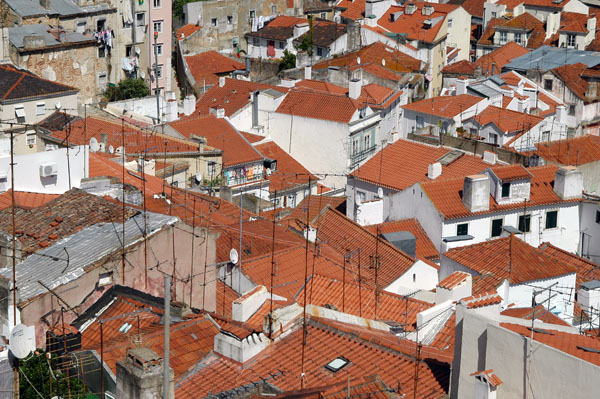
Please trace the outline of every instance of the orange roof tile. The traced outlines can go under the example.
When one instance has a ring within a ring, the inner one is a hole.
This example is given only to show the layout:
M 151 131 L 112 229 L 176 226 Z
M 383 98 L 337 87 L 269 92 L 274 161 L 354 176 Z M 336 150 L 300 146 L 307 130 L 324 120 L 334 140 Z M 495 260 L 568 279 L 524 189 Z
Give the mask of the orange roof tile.
M 556 163 L 562 165 L 572 165 L 576 166 L 600 160 L 600 136 L 587 135 L 579 137 L 548 142 L 535 143 L 537 150 L 537 154 L 546 161 Z
M 593 99 L 587 97 L 586 93 L 589 82 L 581 77 L 588 66 L 582 63 L 577 63 L 575 64 L 567 65 L 555 68 L 551 70 L 553 74 L 557 76 L 578 98 L 588 102 L 592 101 Z
M 401 107 L 405 109 L 446 118 L 454 118 L 471 107 L 483 101 L 483 98 L 465 94 L 453 96 L 439 96 L 414 102 Z
M 294 87 L 299 88 L 332 94 L 336 94 L 345 95 L 348 93 L 348 89 L 325 81 L 314 80 L 310 79 L 303 79 L 296 83 Z
M 588 15 L 579 13 L 570 12 L 566 12 L 562 11 L 560 17 L 560 26 L 558 30 L 560 32 L 566 32 L 587 33 L 588 31 L 586 24 L 587 23 Z
M 533 340 L 551 347 L 597 366 L 600 366 L 600 354 L 597 352 L 600 351 L 600 339 L 586 335 L 574 334 L 553 330 L 545 327 L 544 333 L 533 331 Z M 519 325 L 506 323 L 500 323 L 500 326 L 523 336 L 529 339 L 531 335 L 531 330 L 527 327 Z M 593 348 L 592 352 L 581 348 Z
M 500 180 L 504 182 L 508 182 L 517 180 L 530 179 L 532 178 L 532 174 L 520 164 L 515 164 L 511 165 L 499 165 L 489 168 Z
M 358 20 L 363 18 L 365 12 L 366 0 L 341 0 L 336 6 L 335 8 L 345 10 L 340 14 L 343 18 L 351 20 Z
M 354 255 L 350 261 L 354 263 L 359 262 L 366 264 L 374 259 L 377 253 L 380 263 L 376 284 L 380 287 L 387 287 L 409 270 L 416 260 L 395 247 L 384 239 L 378 237 L 336 210 L 328 207 L 321 214 L 314 223 L 317 228 L 317 239 L 326 243 L 340 253 L 352 252 L 360 250 L 358 254 Z M 371 275 L 371 279 L 375 281 L 375 267 L 366 267 L 365 268 L 365 275 Z
M 432 43 L 438 39 L 438 35 L 440 28 L 444 25 L 447 14 L 459 7 L 458 5 L 435 3 L 429 3 L 419 1 L 407 3 L 405 6 L 391 6 L 386 12 L 378 21 L 378 25 L 391 32 L 398 33 L 406 33 L 408 40 L 416 40 L 428 43 Z M 417 9 L 413 14 L 406 14 L 406 5 L 415 5 Z M 426 6 L 430 6 L 434 9 L 433 13 L 424 16 L 422 9 Z M 433 25 L 428 28 L 424 28 L 424 22 L 427 20 L 432 21 Z M 392 21 L 391 14 L 396 14 L 396 18 Z M 404 12 L 398 16 L 399 12 Z
M 177 30 L 176 34 L 176 38 L 177 40 L 181 40 L 189 37 L 199 30 L 203 27 L 198 25 L 192 24 L 187 24 Z
M 50 194 L 38 193 L 19 191 L 15 191 L 15 206 L 20 208 L 29 209 L 38 207 L 44 205 L 50 201 L 58 197 L 60 195 Z M 12 200 L 11 189 L 1 194 L 0 195 L 0 210 L 8 208 L 12 206 Z
M 434 181 L 421 183 L 421 186 L 439 212 L 447 219 L 451 219 L 461 217 L 466 217 L 475 214 L 481 214 L 497 212 L 514 209 L 522 209 L 523 205 L 522 202 L 507 204 L 498 204 L 490 194 L 490 205 L 488 211 L 484 211 L 472 213 L 467 210 L 462 201 L 461 194 L 464 183 L 464 178 L 453 178 L 439 181 Z M 531 181 L 530 200 L 527 207 L 580 201 L 577 199 L 564 201 L 554 193 L 552 185 L 557 167 L 550 165 L 548 166 L 536 167 L 527 169 L 534 175 Z
M 473 67 L 477 68 L 480 67 L 484 75 L 492 75 L 492 65 L 494 65 L 494 73 L 500 72 L 504 66 L 512 61 L 512 60 L 530 52 L 531 51 L 511 41 L 487 54 L 484 55 L 479 58 L 473 63 Z
M 420 259 L 437 260 L 439 259 L 439 252 L 435 247 L 423 229 L 417 219 L 406 219 L 402 220 L 397 220 L 363 227 L 375 235 L 378 229 L 379 229 L 380 234 L 384 234 L 402 231 L 409 231 L 416 239 L 416 258 Z
M 216 284 L 216 314 L 228 318 L 232 318 L 232 305 L 233 301 L 239 297 L 236 291 L 219 279 L 217 279 Z
M 245 64 L 234 60 L 215 51 L 207 51 L 205 52 L 193 55 L 189 55 L 184 57 L 190 72 L 198 85 L 211 85 L 218 84 L 219 76 L 225 74 L 229 74 L 236 70 L 245 70 Z
M 501 379 L 495 374 L 493 369 L 488 369 L 490 370 L 486 370 L 480 371 L 470 374 L 472 376 L 485 376 L 485 378 L 492 386 L 496 387 L 503 383 Z
M 466 11 L 472 16 L 483 18 L 484 10 L 484 6 L 485 0 L 466 0 L 461 3 L 453 1 L 450 3 L 455 4 L 461 4 L 461 7 Z
M 535 49 L 540 47 L 544 44 L 546 32 L 543 23 L 535 17 L 527 12 L 526 12 L 516 17 L 510 19 L 506 18 L 497 18 L 491 20 L 478 43 L 480 45 L 493 45 L 493 38 L 496 30 L 512 30 L 516 29 L 520 30 L 524 30 L 528 33 L 527 42 L 527 49 Z
M 222 150 L 223 167 L 225 168 L 263 160 L 262 156 L 243 136 L 227 119 L 219 118 L 211 114 L 206 116 L 190 116 L 171 123 L 168 125 L 187 138 L 191 139 L 193 135 L 207 138 L 207 144 L 211 146 Z
M 587 282 L 593 280 L 600 280 L 600 270 L 597 264 L 589 260 L 577 255 L 564 250 L 546 242 L 542 243 L 538 248 L 545 253 L 558 259 L 576 268 L 577 272 L 577 286 L 581 285 L 583 282 Z
M 494 290 L 490 292 L 482 292 L 466 298 L 462 298 L 461 302 L 465 303 L 469 309 L 477 308 L 500 304 L 502 301 L 502 297 Z
M 472 63 L 467 60 L 461 60 L 447 65 L 442 69 L 442 73 L 447 74 L 452 74 L 472 76 L 475 74 L 475 67 Z
M 453 151 L 447 148 L 434 146 L 402 139 L 387 146 L 359 168 L 350 174 L 357 179 L 394 190 L 401 191 L 420 181 L 427 181 L 428 166 Z M 442 174 L 435 180 L 440 180 L 480 172 L 490 166 L 480 158 L 469 154 L 465 154 L 447 165 L 442 165 Z
M 349 123 L 354 115 L 363 107 L 361 103 L 347 96 L 337 95 L 327 93 L 299 90 L 296 89 L 289 92 L 276 110 L 277 113 L 287 114 L 342 123 Z
M 388 106 L 402 94 L 402 90 L 397 92 L 394 90 L 374 83 L 370 83 L 362 87 L 361 94 L 358 100 L 363 103 L 373 108 L 384 108 Z
M 529 320 L 531 320 L 535 315 L 535 319 L 547 323 L 551 324 L 555 324 L 565 326 L 570 326 L 570 324 L 566 322 L 546 309 L 543 305 L 539 305 L 534 308 L 530 307 L 516 308 L 517 307 L 508 308 L 501 312 L 501 315 Z
M 516 285 L 532 281 L 557 277 L 569 274 L 576 273 L 576 268 L 569 264 L 559 260 L 528 244 L 515 236 L 511 236 L 480 243 L 452 249 L 446 252 L 444 256 L 472 270 L 482 277 L 488 278 L 485 284 L 481 284 L 475 275 L 473 281 L 473 293 L 480 293 L 491 288 L 496 289 L 504 280 L 508 280 L 511 285 Z
M 487 108 L 477 115 L 472 118 L 482 126 L 493 124 L 503 133 L 524 133 L 529 131 L 543 121 L 543 118 L 529 114 L 515 111 L 494 106 L 488 106 Z
M 306 212 L 308 212 L 308 221 L 310 225 L 318 215 L 328 206 L 329 206 L 343 213 L 346 212 L 346 197 L 335 197 L 319 195 L 311 195 L 302 200 L 285 220 L 293 227 L 297 228 L 298 231 L 303 231 L 305 228 L 307 217 Z
M 571 0 L 566 0 L 559 3 L 556 3 L 552 0 L 524 0 L 522 4 L 541 7 L 557 8 L 561 9 L 565 7 L 570 1 Z
M 470 276 L 470 274 L 465 272 L 459 271 L 455 271 L 444 279 L 438 283 L 438 287 L 444 288 L 450 290 L 456 287 L 467 280 Z
M 379 64 L 371 63 L 364 63 L 348 67 L 348 70 L 361 70 L 369 74 L 373 75 L 382 79 L 398 82 L 402 80 L 402 75 L 396 72 L 394 72 Z
M 412 393 L 415 364 L 412 356 L 404 353 L 414 349 L 414 344 L 402 346 L 398 341 L 397 337 L 392 334 L 378 333 L 362 328 L 358 334 L 353 328 L 347 332 L 337 323 L 325 324 L 326 320 L 309 319 L 307 328 L 308 340 L 305 349 L 305 387 L 325 386 L 359 378 L 370 375 L 378 375 L 387 386 L 402 387 L 398 395 Z M 264 381 L 283 391 L 288 391 L 300 387 L 300 374 L 302 329 L 299 328 L 284 338 L 273 343 L 250 361 L 242 365 L 221 356 L 210 355 L 202 361 L 196 371 L 180 382 L 176 389 L 176 397 L 204 397 L 210 394 L 217 395 L 248 384 Z M 449 368 L 447 364 L 436 362 L 421 362 L 419 366 L 419 376 L 418 393 L 419 397 L 436 397 L 445 395 L 448 389 L 449 375 Z M 333 373 L 324 367 L 340 355 L 350 362 L 341 373 Z

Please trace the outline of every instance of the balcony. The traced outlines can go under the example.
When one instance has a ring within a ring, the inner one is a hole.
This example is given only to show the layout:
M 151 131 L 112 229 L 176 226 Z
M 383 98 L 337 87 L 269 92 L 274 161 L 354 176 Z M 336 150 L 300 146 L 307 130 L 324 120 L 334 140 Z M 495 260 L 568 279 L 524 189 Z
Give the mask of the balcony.
M 366 149 L 355 153 L 351 155 L 351 170 L 355 167 L 361 162 L 366 159 L 376 151 L 377 146 L 375 145 L 374 145 Z

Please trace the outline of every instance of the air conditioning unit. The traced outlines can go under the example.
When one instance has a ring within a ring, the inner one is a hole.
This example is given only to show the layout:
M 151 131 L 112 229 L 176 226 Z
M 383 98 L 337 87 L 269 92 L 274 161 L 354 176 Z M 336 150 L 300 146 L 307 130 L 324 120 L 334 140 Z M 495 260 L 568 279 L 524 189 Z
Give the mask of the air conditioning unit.
M 40 177 L 46 177 L 53 176 L 58 174 L 58 167 L 56 163 L 46 163 L 40 165 Z

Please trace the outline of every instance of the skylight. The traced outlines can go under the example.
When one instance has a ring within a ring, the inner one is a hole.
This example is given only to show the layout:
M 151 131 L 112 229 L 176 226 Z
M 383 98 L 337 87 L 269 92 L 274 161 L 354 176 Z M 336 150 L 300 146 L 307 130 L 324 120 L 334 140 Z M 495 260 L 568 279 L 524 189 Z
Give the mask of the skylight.
M 349 363 L 350 362 L 346 359 L 342 357 L 337 357 L 326 365 L 325 368 L 333 372 L 337 372 L 338 371 Z

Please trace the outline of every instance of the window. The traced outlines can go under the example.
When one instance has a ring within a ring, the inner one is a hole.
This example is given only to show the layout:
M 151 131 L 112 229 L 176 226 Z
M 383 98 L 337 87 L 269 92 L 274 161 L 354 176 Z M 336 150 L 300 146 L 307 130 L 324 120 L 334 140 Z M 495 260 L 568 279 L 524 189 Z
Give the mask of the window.
M 419 115 L 416 116 L 416 121 L 417 129 L 420 129 L 424 127 L 424 117 Z
M 366 193 L 362 191 L 357 191 L 359 202 L 361 203 L 365 201 L 366 201 Z
M 344 367 L 350 362 L 342 356 L 336 358 L 330 362 L 326 365 L 325 364 L 325 368 L 329 370 L 329 371 L 336 372 L 343 368 Z
M 15 111 L 15 115 L 17 119 L 18 122 L 24 122 L 25 116 L 26 116 L 24 106 L 22 105 L 18 105 L 14 107 Z
M 501 31 L 500 34 L 500 43 L 503 44 L 507 42 L 507 32 Z
M 550 141 L 550 131 L 543 131 L 542 134 L 542 140 L 543 142 L 547 142 Z
M 567 47 L 570 48 L 574 48 L 576 45 L 576 36 L 571 34 L 567 35 Z
M 132 54 L 132 45 L 127 45 L 125 49 L 126 51 L 126 57 L 130 57 Z
M 26 135 L 26 144 L 31 147 L 33 147 L 36 143 L 36 132 L 34 131 L 32 132 L 27 132 Z
M 510 183 L 503 183 L 501 189 L 501 194 L 502 198 L 508 198 L 510 195 Z
M 498 143 L 498 135 L 494 134 L 490 134 L 490 136 L 489 136 L 491 144 L 497 145 Z
M 522 33 L 515 33 L 514 36 L 514 42 L 518 44 L 522 44 L 523 42 L 522 37 Z
M 468 223 L 463 223 L 461 224 L 457 224 L 457 231 L 456 235 L 459 236 L 468 235 Z
M 596 223 L 599 224 L 600 224 L 600 211 L 596 211 Z
M 503 220 L 502 218 L 498 219 L 493 219 L 491 225 L 491 237 L 498 237 L 500 236 L 502 232 Z
M 519 230 L 524 233 L 526 232 L 530 232 L 531 222 L 531 215 L 520 215 L 518 221 L 518 230 Z
M 360 138 L 358 137 L 354 137 L 352 143 L 352 155 L 355 155 L 359 153 L 360 151 Z
M 157 53 L 158 55 L 162 55 L 163 53 L 163 44 L 157 44 L 156 47 Z
M 573 116 L 575 115 L 575 104 L 569 104 L 568 113 L 568 115 Z
M 249 15 L 250 18 L 253 19 L 254 19 L 256 15 L 256 11 L 254 10 L 250 10 Z
M 545 228 L 548 229 L 552 229 L 557 227 L 557 221 L 558 211 L 554 210 L 556 211 L 547 211 L 546 214 Z
M 217 20 L 216 18 L 212 18 L 211 21 L 211 25 L 212 27 L 216 27 L 217 25 Z
M 260 39 L 255 37 L 253 39 L 253 45 L 256 46 L 260 46 Z
M 105 19 L 98 19 L 96 22 L 96 31 L 101 31 L 105 29 L 105 25 L 106 21 Z
M 317 56 L 322 57 L 323 55 L 323 48 L 319 47 L 317 47 Z
M 106 55 L 106 47 L 104 45 L 100 45 L 97 49 L 98 49 L 98 58 L 104 58 Z
M 137 13 L 136 16 L 136 27 L 144 27 L 145 25 L 145 13 Z
M 156 76 L 159 80 L 160 79 L 163 77 L 163 65 L 158 65 L 156 71 Z
M 98 283 L 99 286 L 104 286 L 110 284 L 112 284 L 112 280 L 113 274 L 112 272 L 109 272 L 105 273 L 100 273 Z
M 153 0 L 153 7 L 156 8 L 160 8 L 161 6 L 161 0 Z
M 368 150 L 370 147 L 370 143 L 371 137 L 368 133 L 367 135 L 365 135 L 363 140 L 364 146 L 364 150 Z
M 494 18 L 496 18 L 497 14 L 495 11 L 492 11 L 491 13 L 491 17 Z
M 78 21 L 77 23 L 76 32 L 80 33 L 84 33 L 86 29 L 87 24 L 85 20 L 83 21 Z
M 544 89 L 550 91 L 552 90 L 553 84 L 553 80 L 551 79 L 544 79 Z
M 100 73 L 98 76 L 98 84 L 102 91 L 106 89 L 107 78 L 107 74 L 105 73 Z
M 451 18 L 449 19 L 448 20 L 448 28 L 451 28 L 452 27 L 453 19 Z
M 278 45 L 279 49 L 284 49 L 285 47 L 285 42 L 281 41 L 277 43 L 279 44 Z
M 323 12 L 320 14 L 320 18 L 323 19 L 327 19 L 327 15 L 326 12 Z
M 45 103 L 43 102 L 36 104 L 36 115 L 44 115 L 46 111 L 45 108 Z
M 416 281 L 416 273 L 413 273 L 413 283 L 417 282 Z
M 233 18 L 230 14 L 228 17 L 227 15 L 227 24 L 229 25 L 233 24 Z
M 271 8 L 271 14 L 276 14 L 277 12 L 277 7 L 276 5 L 272 5 Z
M 163 21 L 154 21 L 153 24 L 153 31 L 158 33 L 162 33 L 163 29 Z

